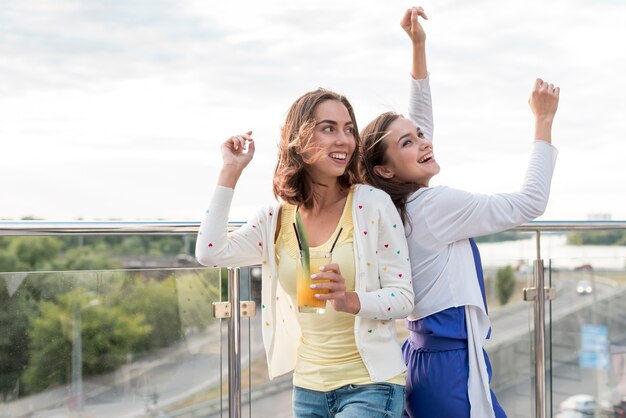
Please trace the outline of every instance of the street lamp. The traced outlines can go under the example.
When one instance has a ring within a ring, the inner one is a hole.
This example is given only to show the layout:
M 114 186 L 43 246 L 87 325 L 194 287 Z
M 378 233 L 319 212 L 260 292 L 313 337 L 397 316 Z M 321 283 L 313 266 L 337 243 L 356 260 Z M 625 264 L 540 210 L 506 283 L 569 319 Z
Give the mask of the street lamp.
M 82 310 L 97 306 L 101 304 L 100 299 L 94 299 L 82 306 L 78 301 L 74 305 L 73 312 L 72 335 L 72 365 L 71 370 L 72 378 L 71 385 L 72 401 L 71 405 L 74 410 L 78 412 L 78 417 L 82 417 L 82 413 L 84 401 L 82 375 L 82 334 L 81 330 L 82 314 Z

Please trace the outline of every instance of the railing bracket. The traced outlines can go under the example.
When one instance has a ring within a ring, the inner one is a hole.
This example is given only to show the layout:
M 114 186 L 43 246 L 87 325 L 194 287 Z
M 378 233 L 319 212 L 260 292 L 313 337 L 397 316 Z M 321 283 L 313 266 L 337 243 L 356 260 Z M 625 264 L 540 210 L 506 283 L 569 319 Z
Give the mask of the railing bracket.
M 213 302 L 213 317 L 219 319 L 230 318 L 232 313 L 231 304 L 230 302 Z M 240 317 L 254 317 L 256 314 L 256 305 L 255 301 L 240 301 Z
M 523 288 L 523 301 L 532 301 L 536 300 L 537 296 L 537 288 Z M 556 289 L 552 287 L 544 287 L 545 300 L 555 300 L 557 295 L 556 293 Z

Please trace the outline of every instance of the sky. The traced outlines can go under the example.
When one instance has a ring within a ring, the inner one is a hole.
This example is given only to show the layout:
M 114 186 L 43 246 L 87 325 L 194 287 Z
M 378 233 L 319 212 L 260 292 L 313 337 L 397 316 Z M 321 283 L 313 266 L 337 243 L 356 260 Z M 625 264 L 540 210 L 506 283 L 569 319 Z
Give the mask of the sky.
M 435 118 L 435 154 L 442 170 L 430 183 L 481 193 L 514 192 L 521 186 L 533 138 L 533 118 L 527 102 L 534 79 L 540 77 L 561 86 L 561 97 L 553 131 L 553 144 L 560 150 L 549 205 L 541 220 L 585 220 L 590 214 L 607 213 L 615 220 L 626 220 L 626 55 L 622 42 L 626 37 L 626 5 L 623 1 L 539 0 L 434 0 L 415 3 L 403 0 L 229 1 L 183 0 L 0 0 L 0 219 L 18 219 L 26 215 L 49 220 L 98 219 L 151 220 L 199 220 L 211 196 L 221 164 L 220 144 L 230 135 L 253 130 L 256 144 L 255 158 L 240 179 L 231 211 L 231 220 L 245 220 L 261 205 L 273 203 L 271 188 L 280 127 L 290 104 L 305 92 L 323 86 L 346 95 L 354 106 L 360 128 L 384 110 L 405 112 L 408 99 L 411 44 L 398 23 L 407 7 L 422 5 L 430 19 L 424 23 Z

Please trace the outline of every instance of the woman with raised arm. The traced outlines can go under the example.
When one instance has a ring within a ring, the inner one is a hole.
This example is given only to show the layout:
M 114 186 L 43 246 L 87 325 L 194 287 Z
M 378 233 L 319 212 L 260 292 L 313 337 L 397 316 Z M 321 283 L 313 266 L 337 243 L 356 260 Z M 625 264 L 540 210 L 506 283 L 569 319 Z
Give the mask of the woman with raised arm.
M 405 412 L 409 417 L 470 418 L 507 417 L 490 388 L 491 367 L 483 346 L 490 333 L 490 325 L 485 297 L 483 275 L 479 252 L 472 238 L 509 229 L 540 216 L 546 209 L 557 152 L 551 144 L 551 130 L 559 99 L 559 88 L 538 78 L 532 89 L 529 103 L 535 118 L 535 138 L 523 185 L 518 192 L 489 195 L 475 194 L 442 186 L 429 187 L 430 179 L 440 171 L 431 142 L 433 129 L 430 90 L 413 81 L 409 119 L 392 112 L 383 113 L 362 130 L 362 173 L 366 182 L 388 192 L 398 208 L 404 223 L 409 247 L 416 307 L 406 322 L 411 334 L 402 347 L 408 368 Z M 417 18 L 413 12 L 411 28 L 415 28 Z M 425 60 L 421 75 L 427 74 Z
M 293 409 L 295 417 L 400 417 L 403 411 L 406 370 L 400 346 L 395 337 L 395 319 L 404 318 L 412 311 L 414 299 L 406 239 L 398 212 L 388 195 L 374 187 L 358 184 L 358 149 L 360 141 L 353 109 L 346 98 L 329 90 L 319 89 L 299 97 L 289 109 L 282 131 L 273 188 L 279 203 L 260 209 L 250 222 L 232 232 L 227 231 L 229 209 L 238 179 L 255 154 L 255 142 L 250 132 L 228 138 L 221 146 L 223 161 L 216 190 L 202 221 L 196 245 L 196 258 L 205 266 L 231 266 L 262 265 L 262 331 L 270 378 L 294 371 Z M 332 261 L 315 271 L 311 269 L 315 298 L 330 305 L 313 313 L 300 312 L 296 279 L 299 250 L 332 252 Z

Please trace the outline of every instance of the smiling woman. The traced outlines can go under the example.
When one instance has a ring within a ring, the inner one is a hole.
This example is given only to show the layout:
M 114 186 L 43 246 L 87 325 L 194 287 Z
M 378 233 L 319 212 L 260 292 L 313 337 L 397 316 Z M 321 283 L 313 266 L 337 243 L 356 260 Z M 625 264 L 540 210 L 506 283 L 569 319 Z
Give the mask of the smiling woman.
M 263 337 L 271 378 L 293 371 L 294 392 L 293 403 L 295 417 L 328 416 L 328 409 L 356 416 L 401 417 L 404 400 L 405 367 L 400 347 L 395 339 L 395 319 L 404 318 L 413 307 L 413 294 L 409 276 L 408 250 L 400 218 L 389 196 L 375 188 L 359 184 L 357 149 L 360 143 L 355 116 L 350 102 L 343 96 L 327 89 L 317 89 L 301 96 L 291 105 L 282 129 L 273 190 L 280 203 L 260 210 L 252 220 L 238 230 L 228 233 L 227 224 L 230 205 L 238 179 L 255 154 L 256 145 L 251 132 L 230 137 L 222 145 L 223 166 L 218 178 L 218 186 L 202 222 L 196 246 L 196 255 L 201 264 L 211 266 L 262 265 L 262 303 Z M 333 398 L 332 406 L 322 400 Z
M 412 97 L 428 97 L 427 106 L 421 101 L 413 101 L 409 111 L 410 120 L 393 112 L 382 113 L 362 130 L 363 146 L 362 170 L 365 181 L 388 192 L 399 210 L 407 231 L 415 298 L 415 309 L 408 318 L 409 337 L 402 348 L 408 366 L 406 411 L 409 417 L 432 417 L 506 418 L 506 414 L 490 388 L 491 366 L 483 347 L 490 334 L 490 324 L 487 310 L 481 259 L 473 237 L 504 231 L 542 215 L 547 205 L 557 152 L 552 145 L 552 125 L 558 105 L 560 88 L 536 78 L 529 101 L 535 120 L 535 139 L 523 186 L 518 192 L 488 195 L 471 193 L 446 187 L 429 187 L 431 179 L 441 171 L 433 150 L 432 138 L 433 128 L 429 81 L 428 77 L 412 82 Z M 406 27 L 413 34 L 415 25 L 411 24 Z

